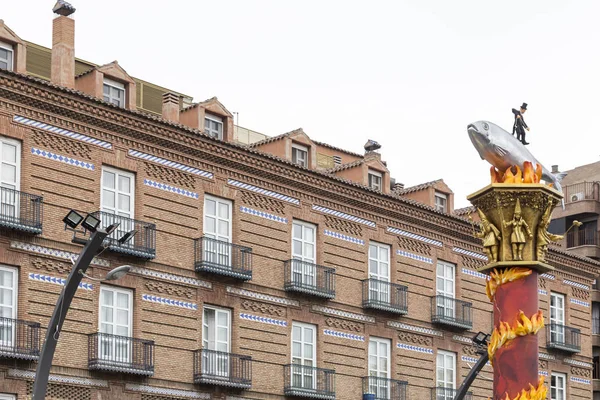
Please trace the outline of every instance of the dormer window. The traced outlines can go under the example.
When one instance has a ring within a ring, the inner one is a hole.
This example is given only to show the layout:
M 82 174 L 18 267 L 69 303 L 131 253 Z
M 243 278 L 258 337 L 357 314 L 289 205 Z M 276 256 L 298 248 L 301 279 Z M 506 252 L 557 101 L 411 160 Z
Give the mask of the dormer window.
M 223 118 L 212 114 L 205 114 L 205 133 L 217 139 L 222 140 L 223 138 Z
M 9 70 L 13 70 L 13 54 L 14 56 L 13 46 L 7 43 L 0 41 L 0 69 Z
M 293 143 L 292 146 L 292 161 L 293 163 L 304 167 L 308 167 L 308 147 Z
M 447 211 L 447 195 L 439 192 L 435 192 L 435 209 L 438 211 L 446 213 Z
M 103 96 L 104 100 L 110 103 L 114 104 L 119 107 L 125 107 L 125 85 L 121 83 L 105 78 L 104 77 L 103 86 Z
M 368 185 L 371 189 L 379 191 L 383 190 L 382 189 L 382 173 L 379 172 L 374 170 L 369 169 L 368 174 Z

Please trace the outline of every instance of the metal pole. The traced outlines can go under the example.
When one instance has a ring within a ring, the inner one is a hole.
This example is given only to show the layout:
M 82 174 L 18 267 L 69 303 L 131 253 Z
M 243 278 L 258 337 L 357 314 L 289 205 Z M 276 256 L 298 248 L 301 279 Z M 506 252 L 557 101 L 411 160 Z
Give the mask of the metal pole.
M 83 276 L 79 271 L 85 272 L 96 254 L 97 254 L 108 234 L 105 229 L 99 229 L 93 233 L 80 254 L 68 277 L 65 285 L 60 295 L 48 326 L 45 340 L 38 364 L 33 389 L 33 400 L 44 400 L 46 393 L 50 369 L 60 332 L 69 308 Z
M 481 356 L 477 362 L 473 367 L 457 391 L 456 395 L 453 400 L 463 400 L 466 395 L 468 390 L 480 371 L 485 366 L 489 359 L 487 349 Z

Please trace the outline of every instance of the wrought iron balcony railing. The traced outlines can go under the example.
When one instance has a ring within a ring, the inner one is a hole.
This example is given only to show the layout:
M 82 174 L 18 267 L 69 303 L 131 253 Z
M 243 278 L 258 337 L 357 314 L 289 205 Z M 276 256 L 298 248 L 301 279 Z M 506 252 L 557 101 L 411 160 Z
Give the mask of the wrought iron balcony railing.
M 207 272 L 236 278 L 249 281 L 252 277 L 252 250 L 251 248 L 213 239 L 206 236 L 195 240 L 195 269 L 199 272 Z
M 600 335 L 600 318 L 592 318 L 592 334 L 596 335 Z
M 367 279 L 362 281 L 362 289 L 363 307 L 381 310 L 399 314 L 408 314 L 407 287 L 381 280 L 373 279 Z
M 572 203 L 585 200 L 600 200 L 600 182 L 582 182 L 574 184 L 563 187 L 563 191 L 565 203 Z
M 432 323 L 447 325 L 463 329 L 472 329 L 472 304 L 468 302 L 445 296 L 438 295 L 432 297 L 431 301 L 432 315 Z
M 335 371 L 333 370 L 313 367 L 296 364 L 284 365 L 284 395 L 291 396 L 308 397 L 322 399 L 335 399 Z
M 43 206 L 43 197 L 34 195 L 8 188 L 0 187 L 0 226 L 28 233 L 37 234 L 42 234 Z
M 120 223 L 119 227 L 106 239 L 106 243 L 110 250 L 116 252 L 138 257 L 145 259 L 151 259 L 155 258 L 156 252 L 156 228 L 155 224 L 141 221 L 103 211 L 98 211 L 91 214 L 102 221 L 102 226 L 107 226 L 114 223 Z M 118 241 L 127 233 L 136 230 L 135 236 L 124 244 Z
M 552 349 L 557 349 L 573 353 L 577 353 L 581 351 L 580 336 L 580 330 L 578 329 L 555 323 L 551 323 L 546 327 L 547 341 L 547 348 Z
M 582 246 L 599 246 L 598 233 L 594 228 L 588 228 L 584 229 L 580 229 L 577 231 L 571 231 L 567 233 L 567 248 Z
M 0 320 L 0 357 L 12 358 L 30 360 L 38 360 L 40 353 L 40 324 L 38 323 L 6 318 L 1 317 Z
M 294 291 L 332 299 L 335 297 L 335 269 L 295 259 L 284 261 L 284 268 L 285 280 L 284 287 L 286 291 Z
M 593 358 L 593 376 L 592 374 L 593 379 L 600 379 L 600 356 L 596 356 L 594 357 Z
M 152 376 L 154 372 L 154 342 L 149 340 L 145 340 L 102 333 L 93 333 L 88 335 L 88 368 L 91 370 L 100 370 L 127 373 L 146 376 Z
M 440 387 L 433 387 L 431 393 L 431 400 L 453 400 L 457 394 L 457 390 L 448 388 Z M 472 392 L 467 392 L 463 400 L 472 400 Z
M 207 384 L 248 389 L 251 387 L 252 377 L 252 360 L 250 356 L 240 355 L 204 349 L 194 352 L 194 383 Z
M 404 400 L 408 399 L 407 392 L 407 387 L 408 383 L 406 381 L 402 381 L 372 376 L 362 377 L 363 390 L 363 394 L 371 394 L 375 395 L 375 400 Z

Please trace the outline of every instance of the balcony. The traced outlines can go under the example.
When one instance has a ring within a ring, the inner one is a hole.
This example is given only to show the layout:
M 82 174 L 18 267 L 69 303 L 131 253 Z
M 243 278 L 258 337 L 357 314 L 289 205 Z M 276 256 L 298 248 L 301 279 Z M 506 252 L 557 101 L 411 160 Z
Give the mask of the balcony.
M 575 328 L 553 323 L 551 323 L 546 327 L 547 343 L 546 347 L 549 349 L 557 349 L 572 353 L 578 353 L 581 351 L 580 338 L 580 330 Z
M 363 395 L 368 394 L 375 394 L 374 400 L 408 400 L 407 391 L 408 382 L 372 376 L 362 377 L 363 391 Z
M 307 294 L 331 299 L 335 298 L 335 269 L 326 267 L 311 263 L 299 260 L 292 259 L 284 262 L 284 271 L 285 275 L 284 290 L 291 292 L 299 292 Z
M 448 388 L 440 387 L 433 387 L 431 393 L 431 400 L 453 400 L 457 394 L 457 390 Z M 464 396 L 464 400 L 472 400 L 473 397 L 472 392 L 466 392 L 468 393 Z
M 462 329 L 472 329 L 472 305 L 471 303 L 440 295 L 431 297 L 432 323 L 450 326 Z
M 106 246 L 112 251 L 145 259 L 154 259 L 156 254 L 156 228 L 155 224 L 149 223 L 102 211 L 98 211 L 91 214 L 102 221 L 102 226 L 107 226 L 114 223 L 120 223 L 119 227 L 105 241 Z M 130 240 L 125 243 L 120 243 L 119 240 L 127 233 L 134 230 L 136 231 L 136 235 Z
M 385 281 L 374 279 L 367 279 L 362 281 L 362 286 L 363 308 L 368 308 L 380 310 L 402 315 L 408 314 L 407 287 Z
M 43 200 L 41 196 L 34 195 L 3 187 L 0 190 L 0 227 L 11 229 L 22 232 L 33 234 L 42 234 Z
M 40 353 L 40 324 L 38 323 L 6 318 L 0 318 L 0 357 L 5 358 L 21 359 L 26 360 L 38 360 Z
M 250 356 L 245 356 L 204 349 L 194 352 L 194 382 L 198 384 L 205 384 L 230 387 L 248 389 L 251 387 L 252 377 L 252 360 Z
M 284 395 L 289 396 L 293 396 L 306 397 L 331 400 L 335 399 L 335 370 L 318 368 L 295 364 L 284 365 Z
M 252 249 L 248 247 L 233 244 L 228 242 L 216 240 L 208 237 L 203 237 L 195 240 L 195 270 L 198 272 L 203 272 L 236 278 L 246 281 L 252 279 Z
M 126 373 L 145 376 L 152 376 L 154 372 L 154 342 L 152 341 L 101 333 L 88 334 L 88 368 L 91 370 L 97 370 Z
M 586 228 L 568 232 L 566 238 L 566 244 L 569 251 L 581 256 L 595 258 L 600 258 L 600 244 L 597 230 L 595 229 Z
M 581 182 L 563 187 L 564 200 L 567 207 L 564 211 L 558 207 L 555 211 L 555 218 L 560 218 L 571 215 L 588 214 L 600 214 L 600 182 Z

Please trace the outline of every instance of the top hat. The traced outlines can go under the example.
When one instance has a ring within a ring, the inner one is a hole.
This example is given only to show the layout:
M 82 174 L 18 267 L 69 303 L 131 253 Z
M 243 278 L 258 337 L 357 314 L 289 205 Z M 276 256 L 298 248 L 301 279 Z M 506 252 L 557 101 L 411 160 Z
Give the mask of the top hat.
M 521 109 L 527 110 L 527 103 L 523 103 L 521 107 Z

